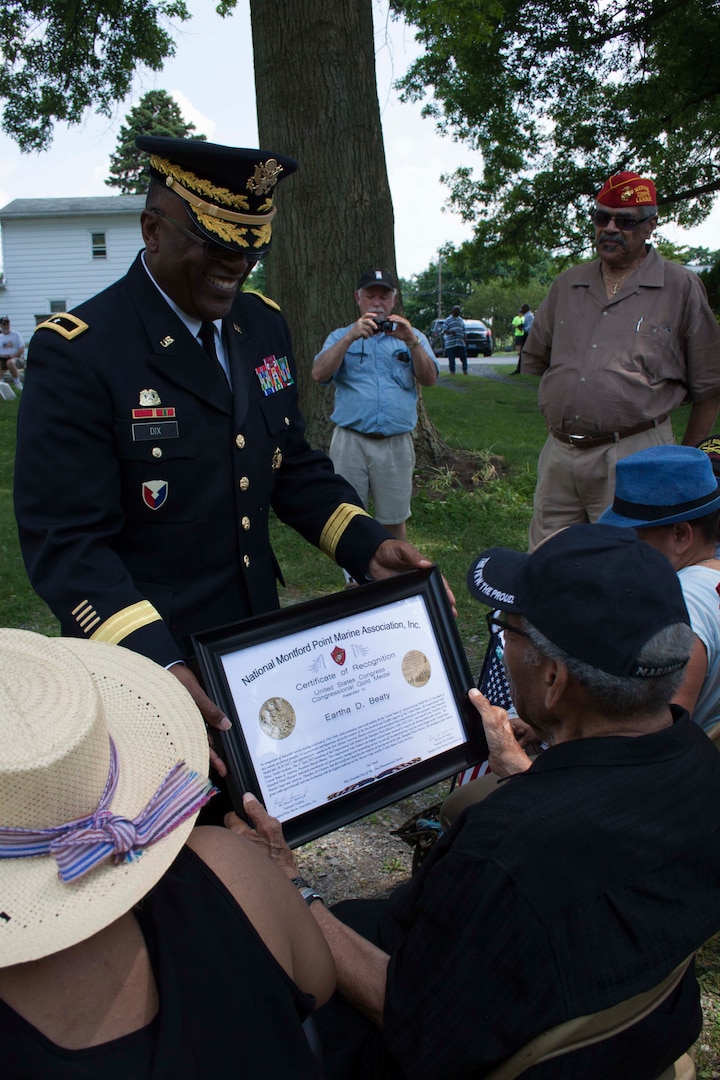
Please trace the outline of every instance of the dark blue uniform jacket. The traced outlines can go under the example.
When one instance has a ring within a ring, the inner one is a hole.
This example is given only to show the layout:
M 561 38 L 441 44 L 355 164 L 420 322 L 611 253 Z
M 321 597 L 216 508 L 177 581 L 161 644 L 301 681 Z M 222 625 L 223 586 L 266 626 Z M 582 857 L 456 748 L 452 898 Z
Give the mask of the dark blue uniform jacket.
M 19 420 L 14 501 L 23 555 L 32 584 L 60 620 L 63 634 L 119 642 L 165 665 L 189 653 L 188 634 L 276 608 L 278 567 L 267 533 L 269 509 L 362 580 L 375 548 L 390 534 L 364 512 L 353 488 L 335 474 L 328 458 L 308 445 L 298 404 L 297 376 L 288 326 L 274 305 L 253 294 L 239 294 L 222 326 L 234 389 L 159 293 L 137 257 L 127 276 L 69 314 L 55 317 L 33 335 Z

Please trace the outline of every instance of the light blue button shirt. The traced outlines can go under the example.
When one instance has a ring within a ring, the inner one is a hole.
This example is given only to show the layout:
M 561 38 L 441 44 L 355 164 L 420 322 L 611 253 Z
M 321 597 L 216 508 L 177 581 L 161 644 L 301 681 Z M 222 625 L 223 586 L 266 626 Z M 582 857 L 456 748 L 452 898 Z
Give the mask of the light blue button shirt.
M 387 436 L 412 431 L 417 423 L 417 392 L 407 344 L 398 338 L 381 333 L 366 339 L 358 339 L 351 344 L 332 380 L 335 386 L 335 406 L 331 419 L 338 426 L 366 433 L 379 433 Z M 321 353 L 344 337 L 352 325 L 331 332 L 323 346 Z M 433 356 L 432 350 L 425 336 L 413 329 L 428 355 Z

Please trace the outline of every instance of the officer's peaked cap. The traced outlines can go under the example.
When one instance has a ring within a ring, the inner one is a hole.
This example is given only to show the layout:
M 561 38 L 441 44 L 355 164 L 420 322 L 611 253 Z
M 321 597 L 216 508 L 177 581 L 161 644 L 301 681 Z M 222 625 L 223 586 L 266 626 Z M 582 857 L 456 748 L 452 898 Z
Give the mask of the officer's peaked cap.
M 261 255 L 271 246 L 272 222 L 275 215 L 274 192 L 278 182 L 295 172 L 298 166 L 296 161 L 279 153 L 259 149 L 233 148 L 196 139 L 171 138 L 159 136 L 138 136 L 135 141 L 137 147 L 151 155 L 150 164 L 151 173 L 184 201 L 186 211 L 198 230 L 211 241 L 234 252 L 241 251 L 250 255 Z

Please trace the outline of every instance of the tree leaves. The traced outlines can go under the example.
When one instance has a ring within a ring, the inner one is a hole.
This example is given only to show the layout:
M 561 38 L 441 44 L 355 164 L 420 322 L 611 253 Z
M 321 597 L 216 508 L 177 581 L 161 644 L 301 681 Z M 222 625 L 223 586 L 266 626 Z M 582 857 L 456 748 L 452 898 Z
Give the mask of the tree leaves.
M 627 168 L 655 177 L 664 214 L 687 226 L 705 218 L 720 186 L 720 153 L 716 136 L 720 126 L 720 6 L 717 0 L 514 0 L 477 3 L 467 0 L 390 0 L 391 8 L 417 26 L 417 38 L 427 49 L 398 84 L 404 99 L 426 99 L 426 113 L 435 118 L 440 130 L 466 141 L 482 155 L 479 174 L 464 168 L 448 178 L 453 206 L 468 220 L 477 221 L 479 242 L 529 256 L 537 246 L 577 257 L 588 245 L 587 212 L 597 191 L 610 173 Z
M 157 72 L 175 48 L 170 31 L 171 20 L 186 21 L 190 15 L 183 0 L 116 0 L 89 2 L 82 0 L 4 0 L 0 8 L 0 96 L 5 102 L 0 126 L 26 152 L 48 148 L 56 121 L 79 123 L 87 107 L 109 117 L 113 104 L 128 95 L 136 66 L 143 65 Z
M 150 135 L 180 138 L 193 138 L 204 141 L 207 137 L 203 134 L 193 135 L 196 125 L 184 121 L 179 106 L 167 92 L 160 90 L 148 91 L 129 112 L 119 132 L 116 150 L 110 157 L 110 177 L 104 182 L 109 186 L 119 188 L 121 194 L 143 194 L 147 191 L 150 179 L 149 156 L 135 147 L 135 138 L 139 135 Z

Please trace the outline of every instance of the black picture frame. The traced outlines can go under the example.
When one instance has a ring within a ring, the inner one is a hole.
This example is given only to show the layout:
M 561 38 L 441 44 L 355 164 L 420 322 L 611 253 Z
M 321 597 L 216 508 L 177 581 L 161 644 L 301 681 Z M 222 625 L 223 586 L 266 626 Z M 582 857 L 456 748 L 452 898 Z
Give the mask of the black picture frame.
M 194 635 L 194 647 L 207 691 L 232 721 L 231 731 L 218 733 L 228 769 L 228 789 L 235 809 L 242 815 L 241 793 L 249 791 L 265 804 L 258 766 L 243 729 L 242 716 L 257 726 L 257 701 L 251 705 L 236 676 L 232 688 L 227 672 L 228 666 L 241 663 L 254 647 L 273 642 L 273 648 L 282 651 L 282 641 L 300 632 L 318 632 L 339 622 L 385 609 L 402 608 L 403 602 L 418 600 L 427 615 L 427 627 L 432 635 L 443 670 L 438 679 L 450 690 L 442 695 L 442 709 L 453 713 L 450 723 L 456 723 L 458 743 L 450 748 L 387 770 L 331 795 L 319 806 L 285 817 L 282 828 L 289 846 L 296 847 L 438 782 L 487 757 L 487 746 L 479 716 L 466 695 L 474 684 L 440 572 L 434 567 L 403 574 Z M 411 651 L 404 654 L 403 665 L 408 658 L 424 654 Z M 405 635 L 393 630 L 399 642 Z M 413 685 L 403 669 L 404 681 Z M 330 636 L 312 641 L 330 641 Z M 344 655 L 345 650 L 336 645 L 336 650 Z M 412 716 L 412 704 L 405 711 Z M 393 622 L 379 625 L 383 630 Z M 364 672 L 358 679 L 370 678 Z

